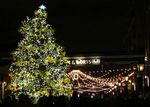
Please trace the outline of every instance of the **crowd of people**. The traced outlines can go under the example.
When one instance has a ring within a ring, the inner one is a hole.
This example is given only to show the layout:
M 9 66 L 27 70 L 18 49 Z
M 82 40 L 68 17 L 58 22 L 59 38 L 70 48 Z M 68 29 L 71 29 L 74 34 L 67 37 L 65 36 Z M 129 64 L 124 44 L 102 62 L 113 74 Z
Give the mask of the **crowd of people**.
M 63 96 L 55 97 L 51 96 L 47 97 L 43 96 L 45 97 L 40 98 L 37 104 L 33 104 L 29 98 L 27 97 L 29 96 L 23 95 L 23 94 L 19 96 L 19 100 L 16 100 L 14 96 L 6 96 L 5 98 L 0 105 L 0 107 L 36 107 L 81 107 L 79 106 L 84 107 L 117 107 L 122 106 L 120 107 L 135 106 L 149 106 L 150 104 L 150 91 L 149 89 L 146 91 L 142 92 L 133 92 L 128 94 L 124 93 L 115 95 L 106 94 L 94 96 L 95 97 L 91 97 L 85 94 L 80 94 L 80 96 L 79 97 L 78 93 L 74 92 L 72 97 L 69 100 L 67 97 Z

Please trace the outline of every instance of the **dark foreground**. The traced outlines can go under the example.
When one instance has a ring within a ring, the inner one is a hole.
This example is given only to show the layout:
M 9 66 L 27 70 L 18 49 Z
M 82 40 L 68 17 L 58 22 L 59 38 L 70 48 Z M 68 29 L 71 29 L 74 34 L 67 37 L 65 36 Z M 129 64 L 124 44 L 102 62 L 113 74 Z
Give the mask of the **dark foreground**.
M 72 98 L 69 101 L 66 97 L 62 96 L 58 97 L 54 97 L 50 96 L 51 97 L 45 97 L 41 98 L 37 104 L 32 104 L 30 100 L 27 96 L 23 95 L 20 95 L 18 102 L 14 97 L 9 97 L 9 96 L 4 99 L 3 103 L 0 104 L 0 107 L 117 107 L 140 106 L 149 106 L 150 104 L 150 90 L 149 90 L 145 92 L 134 92 L 129 94 L 125 94 L 111 95 L 103 95 L 105 96 L 98 95 L 92 98 L 88 96 L 82 94 L 80 97 L 75 93 L 74 93 Z

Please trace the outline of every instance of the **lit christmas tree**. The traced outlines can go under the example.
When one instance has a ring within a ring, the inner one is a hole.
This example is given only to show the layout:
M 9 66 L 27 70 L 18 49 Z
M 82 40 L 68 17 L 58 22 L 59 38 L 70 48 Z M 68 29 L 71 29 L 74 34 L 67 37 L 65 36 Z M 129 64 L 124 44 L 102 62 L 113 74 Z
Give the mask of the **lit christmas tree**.
M 26 20 L 22 22 L 22 25 L 19 31 L 24 37 L 24 39 L 19 42 L 18 47 L 16 51 L 12 53 L 14 60 L 10 67 L 10 71 L 11 71 L 10 75 L 11 79 L 9 87 L 13 94 L 17 97 L 21 94 L 23 94 L 27 95 L 31 98 L 34 103 L 38 103 L 37 102 L 40 97 L 52 95 L 53 96 L 57 96 L 64 95 L 70 97 L 72 93 L 72 86 L 70 82 L 70 79 L 67 77 L 66 72 L 68 69 L 69 65 L 67 60 L 65 57 L 65 53 L 62 47 L 56 43 L 54 37 L 53 38 L 54 31 L 51 26 L 51 25 L 47 24 L 46 20 L 47 18 L 47 14 L 45 10 L 45 6 L 41 5 L 39 9 L 35 11 L 35 17 L 32 19 L 28 17 L 27 18 Z

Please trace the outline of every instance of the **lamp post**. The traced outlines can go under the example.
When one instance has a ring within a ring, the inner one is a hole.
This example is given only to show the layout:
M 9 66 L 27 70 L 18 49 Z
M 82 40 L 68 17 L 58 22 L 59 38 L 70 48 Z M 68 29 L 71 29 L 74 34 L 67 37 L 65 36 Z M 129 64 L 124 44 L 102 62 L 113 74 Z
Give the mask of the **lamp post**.
M 149 88 L 149 77 L 147 76 L 143 77 L 146 79 L 146 84 Z
M 2 91 L 1 95 L 2 101 L 4 99 L 5 93 L 5 86 L 8 84 L 4 81 L 2 82 L 1 83 L 2 88 L 1 93 Z

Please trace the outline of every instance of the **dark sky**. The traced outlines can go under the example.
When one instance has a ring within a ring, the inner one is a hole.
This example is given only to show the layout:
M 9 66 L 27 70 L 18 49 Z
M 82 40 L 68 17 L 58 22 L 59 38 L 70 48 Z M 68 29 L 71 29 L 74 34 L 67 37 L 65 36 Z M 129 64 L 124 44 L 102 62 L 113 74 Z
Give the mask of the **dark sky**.
M 4 0 L 0 2 L 1 6 L 0 7 L 0 55 L 6 56 L 12 51 L 16 48 L 20 37 L 17 31 L 19 28 L 22 20 L 24 20 L 26 16 L 32 17 L 34 15 L 34 11 L 38 8 L 39 5 L 43 3 L 47 6 L 48 18 L 48 23 L 52 25 L 56 32 L 55 37 L 57 40 L 57 42 L 64 46 L 68 54 L 99 53 L 124 51 L 124 46 L 123 42 L 126 35 L 127 35 L 129 24 L 131 17 L 130 5 L 129 0 Z

